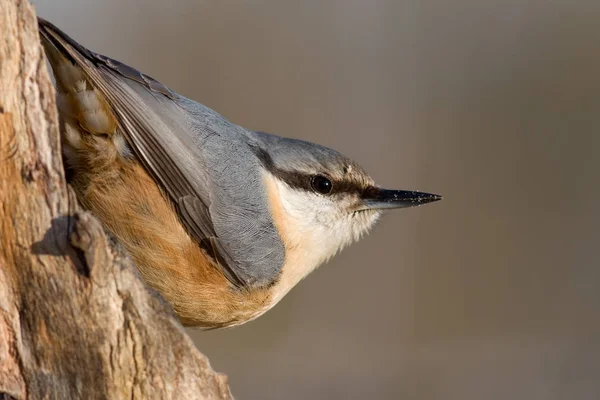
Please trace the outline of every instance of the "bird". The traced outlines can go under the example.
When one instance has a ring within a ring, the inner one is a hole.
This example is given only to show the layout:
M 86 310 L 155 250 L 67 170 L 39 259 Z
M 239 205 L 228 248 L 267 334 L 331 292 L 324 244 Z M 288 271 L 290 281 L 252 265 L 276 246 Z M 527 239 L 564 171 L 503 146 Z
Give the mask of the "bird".
M 291 289 L 310 273 L 370 230 L 384 210 L 416 206 L 440 200 L 440 195 L 415 191 L 382 189 L 356 162 L 332 149 L 313 143 L 243 128 L 204 105 L 178 94 L 153 78 L 125 64 L 87 49 L 48 21 L 38 17 L 38 28 L 45 54 L 54 76 L 62 152 L 67 178 L 81 206 L 92 212 L 129 253 L 145 281 L 166 299 L 183 325 L 207 329 L 230 328 L 255 319 L 277 304 Z

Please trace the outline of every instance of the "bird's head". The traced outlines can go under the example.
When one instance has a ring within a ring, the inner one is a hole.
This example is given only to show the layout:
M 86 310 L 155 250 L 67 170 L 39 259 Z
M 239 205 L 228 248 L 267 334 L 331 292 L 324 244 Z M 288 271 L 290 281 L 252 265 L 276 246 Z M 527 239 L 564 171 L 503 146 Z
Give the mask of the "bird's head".
M 273 219 L 286 249 L 286 259 L 296 258 L 295 262 L 303 264 L 300 279 L 322 263 L 326 261 L 347 245 L 357 240 L 373 226 L 384 209 L 411 207 L 439 200 L 442 196 L 414 191 L 388 190 L 378 187 L 370 176 L 354 161 L 331 149 L 308 142 L 265 134 L 257 133 L 260 145 L 255 148 L 255 152 L 262 162 L 270 206 Z

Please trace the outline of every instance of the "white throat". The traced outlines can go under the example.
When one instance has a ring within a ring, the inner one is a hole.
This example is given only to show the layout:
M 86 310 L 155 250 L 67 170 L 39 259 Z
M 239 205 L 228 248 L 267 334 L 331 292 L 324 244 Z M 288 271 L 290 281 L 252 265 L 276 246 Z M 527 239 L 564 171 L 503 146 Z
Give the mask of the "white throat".
M 356 240 L 373 225 L 379 215 L 374 213 L 361 218 L 351 218 L 346 211 L 342 210 L 328 198 L 315 194 L 294 189 L 290 187 L 269 173 L 265 173 L 265 180 L 273 221 L 284 244 L 286 255 L 280 278 L 275 285 L 272 305 L 278 302 L 293 287 L 301 280 L 320 265 L 327 261 L 347 245 Z

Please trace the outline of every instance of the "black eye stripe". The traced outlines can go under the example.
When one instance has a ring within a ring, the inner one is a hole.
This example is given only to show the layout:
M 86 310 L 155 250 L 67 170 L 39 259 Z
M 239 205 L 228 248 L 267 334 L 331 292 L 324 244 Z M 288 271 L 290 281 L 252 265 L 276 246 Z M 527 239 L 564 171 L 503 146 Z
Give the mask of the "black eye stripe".
M 315 175 L 302 173 L 293 171 L 289 171 L 281 169 L 275 166 L 269 154 L 259 147 L 252 147 L 255 153 L 261 161 L 264 167 L 271 173 L 294 188 L 312 192 L 314 191 L 312 182 Z M 326 174 L 320 174 L 332 183 L 332 189 L 329 194 L 347 193 L 350 194 L 355 193 L 361 196 L 364 191 L 369 189 L 355 183 L 343 180 L 337 180 L 332 178 Z

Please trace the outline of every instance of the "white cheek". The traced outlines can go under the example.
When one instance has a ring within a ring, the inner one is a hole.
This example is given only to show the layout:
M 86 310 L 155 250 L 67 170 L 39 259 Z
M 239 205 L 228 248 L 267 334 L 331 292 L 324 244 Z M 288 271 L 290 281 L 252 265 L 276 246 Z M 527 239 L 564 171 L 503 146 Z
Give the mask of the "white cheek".
M 314 193 L 293 189 L 274 178 L 267 176 L 267 183 L 272 186 L 270 192 L 274 198 L 273 202 L 277 216 L 277 226 L 286 248 L 286 258 L 279 281 L 274 289 L 271 306 L 278 302 L 289 290 L 316 268 L 340 251 L 344 247 L 359 238 L 374 222 L 376 215 L 372 213 L 351 215 L 347 212 L 348 205 L 336 203 L 330 198 L 321 196 Z
M 355 238 L 353 223 L 347 216 L 347 212 L 337 205 L 329 198 L 309 192 L 305 192 L 293 189 L 284 184 L 280 183 L 279 190 L 282 208 L 292 223 L 294 230 L 290 241 L 298 248 L 304 251 L 304 256 L 314 264 L 311 269 L 326 261 L 351 242 Z

